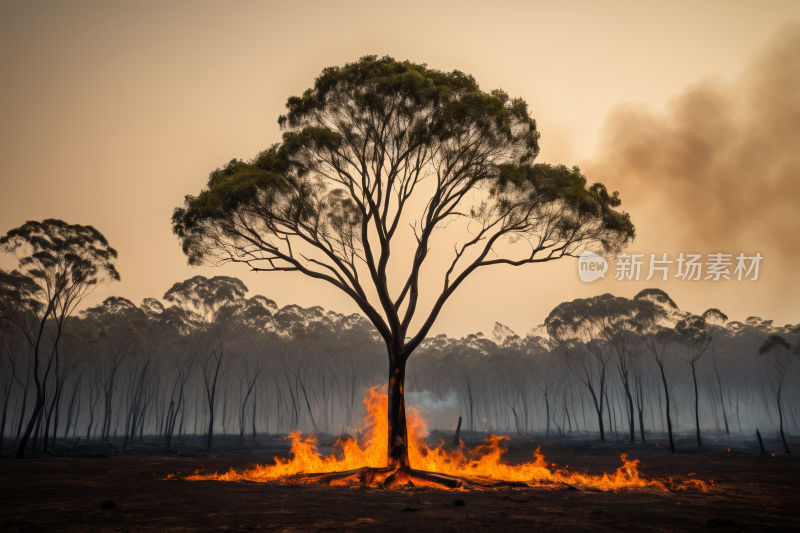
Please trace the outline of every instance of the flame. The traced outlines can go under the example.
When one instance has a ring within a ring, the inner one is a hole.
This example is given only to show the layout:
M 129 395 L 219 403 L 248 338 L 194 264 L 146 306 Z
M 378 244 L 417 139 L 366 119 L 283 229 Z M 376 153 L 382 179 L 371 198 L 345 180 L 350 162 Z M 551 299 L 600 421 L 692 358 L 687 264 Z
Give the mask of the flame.
M 548 465 L 539 447 L 534 451 L 534 460 L 517 465 L 509 465 L 500 461 L 510 438 L 491 434 L 486 437 L 486 443 L 467 453 L 463 444 L 456 450 L 446 450 L 443 445 L 431 449 L 424 440 L 427 430 L 425 420 L 416 408 L 408 408 L 406 414 L 409 439 L 409 460 L 414 469 L 454 476 L 480 483 L 504 481 L 525 483 L 530 486 L 564 484 L 604 491 L 638 488 L 661 490 L 693 488 L 705 491 L 708 487 L 702 481 L 671 478 L 667 480 L 650 480 L 642 478 L 638 471 L 639 460 L 629 460 L 626 454 L 620 455 L 623 465 L 612 474 L 605 473 L 600 476 L 577 472 Z M 247 470 L 239 471 L 232 469 L 225 473 L 202 474 L 197 471 L 184 479 L 191 480 L 203 480 L 268 482 L 272 481 L 297 482 L 291 479 L 295 474 L 344 472 L 364 467 L 385 468 L 387 459 L 388 399 L 385 388 L 373 387 L 368 390 L 364 400 L 367 410 L 362 444 L 351 438 L 339 439 L 335 445 L 344 448 L 341 455 L 321 456 L 317 451 L 317 437 L 313 434 L 304 436 L 299 432 L 293 432 L 286 438 L 292 440 L 291 459 L 275 457 L 275 465 L 259 465 Z M 330 483 L 337 485 L 349 484 L 356 481 L 356 473 L 350 478 L 339 478 Z M 402 484 L 402 480 L 396 480 L 395 485 Z

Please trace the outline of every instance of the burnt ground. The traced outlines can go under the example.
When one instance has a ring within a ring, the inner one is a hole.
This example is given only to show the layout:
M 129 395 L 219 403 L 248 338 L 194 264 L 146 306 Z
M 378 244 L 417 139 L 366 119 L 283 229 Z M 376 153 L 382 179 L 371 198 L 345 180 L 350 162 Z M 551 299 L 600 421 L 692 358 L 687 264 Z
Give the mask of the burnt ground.
M 646 478 L 675 476 L 716 482 L 708 492 L 687 491 L 669 492 L 641 491 L 597 492 L 556 487 L 473 491 L 415 490 L 383 490 L 360 486 L 280 485 L 243 482 L 193 481 L 174 479 L 201 469 L 220 472 L 268 461 L 276 455 L 287 455 L 289 443 L 280 439 L 264 439 L 258 444 L 221 446 L 207 453 L 198 446 L 177 446 L 174 452 L 142 444 L 126 452 L 90 447 L 108 453 L 106 458 L 67 457 L 42 455 L 19 461 L 4 457 L 0 462 L 0 531 L 314 531 L 318 530 L 365 531 L 498 531 L 706 531 L 713 525 L 719 531 L 800 531 L 800 456 L 759 456 L 755 442 L 733 444 L 712 440 L 700 449 L 680 440 L 679 454 L 671 455 L 664 443 L 628 445 L 624 442 L 601 445 L 578 439 L 545 442 L 540 438 L 512 438 L 506 457 L 509 463 L 532 460 L 534 447 L 541 445 L 548 462 L 596 474 L 613 471 L 620 465 L 621 452 L 641 460 L 640 471 Z M 114 500 L 114 509 L 102 509 L 101 501 Z M 779 451 L 778 442 L 766 442 L 768 451 Z M 176 456 L 178 451 L 197 453 L 197 457 Z M 481 440 L 463 439 L 472 447 Z M 456 507 L 455 500 L 462 500 L 466 505 Z M 330 452 L 324 445 L 319 452 Z

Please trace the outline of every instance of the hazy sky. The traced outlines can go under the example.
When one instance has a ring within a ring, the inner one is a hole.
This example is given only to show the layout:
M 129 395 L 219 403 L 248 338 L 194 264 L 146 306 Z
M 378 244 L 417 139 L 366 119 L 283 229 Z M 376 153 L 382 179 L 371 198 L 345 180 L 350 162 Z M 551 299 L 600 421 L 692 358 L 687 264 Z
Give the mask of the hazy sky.
M 175 282 L 197 274 L 239 276 L 251 289 L 282 304 L 317 305 L 347 313 L 357 307 L 333 288 L 295 273 L 252 273 L 234 265 L 218 269 L 188 267 L 170 227 L 170 215 L 186 194 L 198 194 L 210 171 L 234 157 L 247 159 L 281 138 L 276 121 L 288 98 L 308 88 L 322 69 L 374 54 L 421 62 L 441 70 L 458 69 L 474 75 L 484 90 L 500 88 L 527 101 L 542 133 L 540 161 L 580 166 L 591 180 L 601 180 L 619 193 L 639 232 L 630 250 L 642 253 L 760 253 L 764 258 L 759 282 L 660 282 L 683 309 L 698 312 L 716 306 L 738 321 L 754 314 L 783 323 L 800 321 L 797 232 L 800 223 L 800 2 L 394 2 L 68 2 L 0 2 L 0 92 L 0 233 L 33 219 L 56 218 L 97 227 L 118 251 L 122 282 L 98 289 L 89 304 L 114 294 L 139 302 L 146 296 L 160 297 Z M 547 264 L 479 271 L 452 297 L 432 332 L 459 336 L 480 330 L 488 334 L 496 320 L 523 334 L 561 301 L 607 292 L 630 297 L 653 282 L 614 282 L 613 263 L 607 279 L 587 286 L 578 280 L 572 259 Z

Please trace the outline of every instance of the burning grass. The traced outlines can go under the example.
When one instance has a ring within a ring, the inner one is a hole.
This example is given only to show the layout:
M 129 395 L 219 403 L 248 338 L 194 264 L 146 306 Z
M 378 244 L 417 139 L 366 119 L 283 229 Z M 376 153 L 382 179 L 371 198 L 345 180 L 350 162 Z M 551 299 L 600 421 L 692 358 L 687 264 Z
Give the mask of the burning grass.
M 486 443 L 468 452 L 463 447 L 447 450 L 443 444 L 431 449 L 422 438 L 427 433 L 425 420 L 416 409 L 408 409 L 409 458 L 414 470 L 460 478 L 467 483 L 460 488 L 478 488 L 512 484 L 530 487 L 564 485 L 591 490 L 607 491 L 645 489 L 660 491 L 692 489 L 706 491 L 709 487 L 702 481 L 673 478 L 663 479 L 645 479 L 639 475 L 639 460 L 629 460 L 626 454 L 621 455 L 622 465 L 613 474 L 592 475 L 549 465 L 538 447 L 534 453 L 533 461 L 515 465 L 506 464 L 501 461 L 509 438 L 487 435 Z M 387 453 L 387 395 L 378 386 L 368 390 L 364 403 L 368 409 L 364 427 L 365 437 L 361 443 L 351 438 L 340 439 L 336 445 L 342 447 L 344 453 L 321 456 L 317 451 L 317 438 L 313 434 L 304 436 L 294 431 L 286 438 L 292 440 L 291 459 L 275 458 L 275 464 L 258 466 L 244 470 L 232 469 L 225 473 L 203 474 L 198 472 L 185 478 L 193 481 L 202 480 L 295 483 L 325 482 L 336 485 L 360 483 L 384 487 L 402 487 L 411 482 L 413 486 L 426 485 L 437 488 L 443 487 L 434 477 L 426 479 L 385 468 Z

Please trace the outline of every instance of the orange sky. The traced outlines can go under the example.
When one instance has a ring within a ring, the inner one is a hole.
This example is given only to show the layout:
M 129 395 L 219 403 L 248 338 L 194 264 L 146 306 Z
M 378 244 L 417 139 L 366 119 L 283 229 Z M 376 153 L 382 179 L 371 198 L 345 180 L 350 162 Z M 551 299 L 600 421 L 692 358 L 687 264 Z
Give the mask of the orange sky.
M 0 106 L 0 231 L 48 217 L 97 226 L 120 253 L 118 266 L 123 282 L 96 290 L 90 304 L 115 293 L 139 303 L 144 296 L 161 296 L 175 282 L 196 274 L 229 274 L 242 278 L 251 290 L 284 304 L 317 305 L 344 312 L 356 311 L 355 305 L 333 288 L 295 273 L 254 274 L 234 265 L 218 269 L 188 267 L 170 228 L 170 214 L 186 194 L 197 194 L 210 171 L 234 157 L 249 158 L 281 137 L 276 120 L 289 96 L 301 93 L 326 66 L 340 65 L 368 54 L 389 55 L 446 70 L 458 69 L 474 75 L 485 91 L 499 87 L 527 101 L 543 135 L 540 162 L 579 164 L 588 176 L 620 191 L 624 209 L 631 212 L 639 236 L 630 249 L 639 252 L 759 252 L 765 257 L 760 282 L 688 283 L 672 280 L 660 284 L 685 309 L 697 312 L 716 306 L 738 321 L 754 314 L 781 323 L 800 321 L 799 289 L 795 274 L 800 166 L 794 149 L 800 141 L 800 4 L 796 2 L 558 2 L 342 2 L 332 3 L 194 2 L 5 2 L 0 5 L 2 80 Z M 573 260 L 541 265 L 478 271 L 451 299 L 432 332 L 460 336 L 477 330 L 489 334 L 496 320 L 523 334 L 561 301 L 606 292 L 631 296 L 651 283 L 616 283 L 610 278 L 588 286 L 578 281 Z

